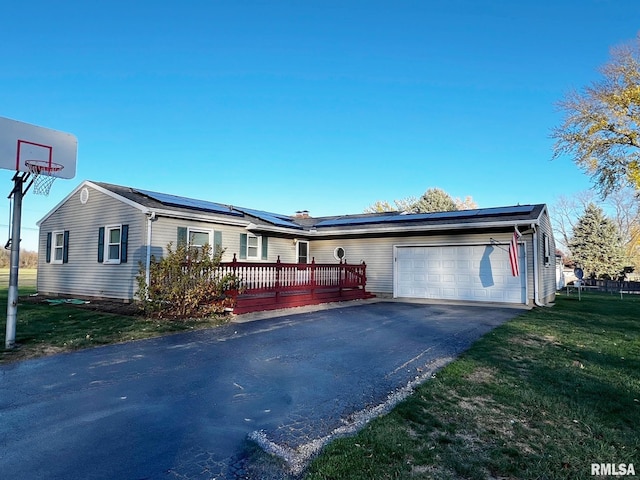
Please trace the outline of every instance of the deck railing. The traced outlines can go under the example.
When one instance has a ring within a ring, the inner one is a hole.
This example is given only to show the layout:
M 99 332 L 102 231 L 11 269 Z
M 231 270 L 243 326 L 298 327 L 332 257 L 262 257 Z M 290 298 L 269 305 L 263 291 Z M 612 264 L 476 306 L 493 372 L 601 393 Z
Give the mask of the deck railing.
M 296 291 L 312 291 L 319 289 L 335 288 L 340 289 L 366 289 L 366 264 L 349 264 L 345 263 L 333 264 L 324 264 L 316 263 L 314 258 L 310 264 L 290 263 L 281 262 L 279 256 L 275 263 L 255 262 L 239 262 L 234 254 L 232 262 L 221 262 L 217 270 L 220 275 L 231 274 L 240 280 L 240 291 L 244 294 L 276 293 Z

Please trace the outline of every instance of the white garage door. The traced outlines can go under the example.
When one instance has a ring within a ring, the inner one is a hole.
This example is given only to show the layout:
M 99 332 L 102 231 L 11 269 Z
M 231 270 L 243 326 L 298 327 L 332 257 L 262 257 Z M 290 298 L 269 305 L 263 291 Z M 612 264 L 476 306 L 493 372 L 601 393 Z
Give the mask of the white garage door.
M 394 297 L 422 298 L 496 302 L 517 303 L 526 303 L 525 271 L 523 247 L 519 246 L 520 277 L 512 277 L 507 246 L 485 245 L 471 245 L 467 246 L 427 246 L 397 247 L 396 252 Z

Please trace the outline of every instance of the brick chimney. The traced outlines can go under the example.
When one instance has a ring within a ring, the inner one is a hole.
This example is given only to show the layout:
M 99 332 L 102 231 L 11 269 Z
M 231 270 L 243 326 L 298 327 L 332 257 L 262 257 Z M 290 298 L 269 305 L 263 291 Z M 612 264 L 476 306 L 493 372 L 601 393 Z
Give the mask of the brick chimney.
M 299 210 L 301 211 L 296 211 L 294 217 L 297 218 L 305 219 L 310 217 L 309 212 L 308 210 Z

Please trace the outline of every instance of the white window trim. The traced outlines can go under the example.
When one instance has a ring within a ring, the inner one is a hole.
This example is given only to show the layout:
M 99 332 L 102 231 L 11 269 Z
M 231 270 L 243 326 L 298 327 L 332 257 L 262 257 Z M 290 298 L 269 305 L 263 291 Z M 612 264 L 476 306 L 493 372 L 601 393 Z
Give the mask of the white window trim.
M 213 244 L 214 230 L 210 229 L 193 227 L 187 227 L 187 242 L 188 246 L 192 246 L 190 240 L 192 232 L 199 233 L 206 233 L 210 239 L 208 243 L 213 249 Z M 205 245 L 196 245 L 194 246 L 201 247 Z
M 248 233 L 247 236 L 247 249 L 246 254 L 247 260 L 261 261 L 262 257 L 262 236 L 258 236 Z M 251 248 L 249 244 L 251 238 L 255 238 L 257 243 L 256 254 L 255 256 L 249 254 Z
M 550 241 L 549 236 L 548 234 L 544 233 L 543 234 L 543 253 L 544 265 L 548 267 L 551 263 Z
M 51 244 L 50 248 L 51 248 L 50 254 L 51 264 L 63 264 L 64 258 L 64 231 L 52 231 L 51 236 Z M 59 246 L 56 245 L 56 238 L 58 234 L 62 235 L 62 244 Z M 58 248 L 60 249 L 61 253 L 61 258 L 57 261 L 55 253 Z
M 122 255 L 122 224 L 118 224 L 114 225 L 105 225 L 104 251 L 104 264 L 120 264 Z M 119 248 L 118 253 L 118 259 L 109 259 L 109 246 L 111 245 L 109 241 L 110 239 L 110 231 L 116 229 L 120 229 L 120 237 L 118 245 Z
M 298 240 L 296 243 L 296 262 L 301 264 L 300 259 L 300 245 L 303 243 L 307 245 L 307 253 L 306 255 L 307 259 L 306 264 L 309 264 L 310 256 L 310 245 L 309 241 L 305 240 Z

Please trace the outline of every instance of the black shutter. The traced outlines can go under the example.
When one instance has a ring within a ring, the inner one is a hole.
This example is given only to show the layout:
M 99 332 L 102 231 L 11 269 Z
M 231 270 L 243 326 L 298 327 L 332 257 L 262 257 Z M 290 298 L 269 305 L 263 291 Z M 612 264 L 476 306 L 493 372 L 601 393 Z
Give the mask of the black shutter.
M 185 227 L 177 227 L 177 246 L 184 245 L 182 246 L 187 245 L 187 228 Z
M 217 251 L 222 249 L 222 232 L 220 231 L 214 231 L 214 249 L 213 253 L 215 254 Z
M 64 263 L 68 263 L 69 245 L 69 231 L 65 229 L 63 237 L 63 255 L 62 262 Z
M 103 264 L 104 260 L 104 243 L 105 231 L 105 227 L 101 227 L 99 228 L 98 239 L 98 262 Z
M 246 259 L 247 257 L 247 234 L 240 234 L 240 247 L 239 258 L 242 259 Z
M 127 263 L 128 249 L 128 224 L 124 224 L 126 225 L 122 225 L 121 236 L 121 263 Z
M 46 260 L 46 264 L 51 262 L 51 253 L 52 233 L 50 232 L 47 233 L 46 242 L 46 252 L 45 256 Z

